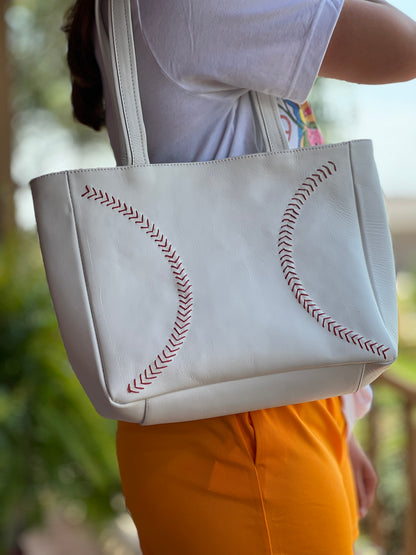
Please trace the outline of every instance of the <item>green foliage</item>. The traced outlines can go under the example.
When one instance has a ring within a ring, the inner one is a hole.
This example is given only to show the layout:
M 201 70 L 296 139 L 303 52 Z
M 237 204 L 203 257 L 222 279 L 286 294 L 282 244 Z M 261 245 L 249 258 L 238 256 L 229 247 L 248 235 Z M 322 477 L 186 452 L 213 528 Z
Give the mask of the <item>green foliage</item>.
M 0 248 L 0 500 L 0 537 L 4 543 L 0 547 L 0 554 L 9 548 L 22 530 L 39 521 L 50 503 L 70 504 L 91 521 L 98 521 L 109 517 L 112 512 L 110 499 L 120 489 L 114 446 L 115 425 L 97 415 L 70 369 L 60 338 L 46 283 L 37 242 L 33 236 L 22 234 L 12 238 Z

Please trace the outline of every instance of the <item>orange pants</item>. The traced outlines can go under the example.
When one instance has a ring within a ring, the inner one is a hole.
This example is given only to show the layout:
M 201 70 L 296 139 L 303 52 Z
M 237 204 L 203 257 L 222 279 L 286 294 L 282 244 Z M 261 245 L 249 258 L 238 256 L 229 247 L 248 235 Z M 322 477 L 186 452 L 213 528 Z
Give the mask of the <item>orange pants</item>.
M 351 555 L 358 530 L 355 491 L 345 440 L 345 425 L 339 398 L 192 422 L 145 427 L 135 424 L 119 422 L 117 444 L 122 484 L 127 505 L 138 529 L 143 555 Z

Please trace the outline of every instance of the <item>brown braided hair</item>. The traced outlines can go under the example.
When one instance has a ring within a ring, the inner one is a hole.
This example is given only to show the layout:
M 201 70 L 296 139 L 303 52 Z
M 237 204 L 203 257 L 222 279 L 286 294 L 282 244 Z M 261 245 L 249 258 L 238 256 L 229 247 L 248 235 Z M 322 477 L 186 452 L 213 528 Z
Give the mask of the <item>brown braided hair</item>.
M 71 95 L 74 117 L 80 122 L 98 131 L 105 123 L 105 113 L 103 95 L 103 86 L 99 67 L 94 54 L 94 27 L 95 23 L 94 8 L 94 0 L 77 0 L 73 6 L 66 13 L 62 29 L 66 33 L 68 41 L 67 61 L 70 68 L 72 89 Z

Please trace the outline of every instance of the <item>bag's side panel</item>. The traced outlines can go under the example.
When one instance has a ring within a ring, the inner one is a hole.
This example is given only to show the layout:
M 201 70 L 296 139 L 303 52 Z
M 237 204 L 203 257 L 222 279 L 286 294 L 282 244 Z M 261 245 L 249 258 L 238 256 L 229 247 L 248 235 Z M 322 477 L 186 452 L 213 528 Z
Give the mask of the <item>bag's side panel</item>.
M 379 183 L 378 173 L 373 158 L 372 143 L 361 144 L 359 149 L 353 141 L 350 146 L 352 173 L 354 181 L 354 188 L 358 212 L 360 216 L 361 228 L 361 237 L 369 274 L 379 311 L 387 332 L 391 339 L 391 343 L 395 348 L 391 362 L 397 357 L 398 329 L 398 315 L 396 285 L 393 254 L 391 236 L 389 231 L 383 195 Z
M 340 354 L 341 342 L 349 343 L 369 354 L 378 353 L 382 367 L 395 358 L 390 350 L 391 339 L 385 328 L 385 324 L 380 314 L 362 241 L 362 228 L 367 228 L 367 222 L 362 222 L 355 198 L 354 183 L 349 160 L 349 148 L 346 144 L 345 156 L 325 163 L 306 179 L 292 198 L 286 211 L 286 219 L 290 226 L 283 228 L 281 241 L 284 264 L 301 306 L 322 327 L 333 335 L 333 348 Z M 378 182 L 372 182 L 373 175 L 366 173 L 364 183 L 373 190 L 377 190 Z M 368 156 L 368 165 L 372 164 L 371 151 Z M 366 148 L 367 143 L 362 141 L 359 148 Z
M 145 405 L 144 401 L 139 401 L 128 408 L 118 406 L 108 398 L 107 385 L 102 371 L 100 354 L 96 338 L 89 300 L 85 282 L 83 266 L 78 243 L 78 232 L 75 224 L 72 204 L 68 186 L 68 177 L 65 173 L 35 179 L 31 184 L 40 243 L 49 286 L 60 330 L 70 362 L 87 394 L 99 413 L 108 418 L 123 418 L 123 409 L 133 415 L 136 421 L 140 421 L 144 415 Z

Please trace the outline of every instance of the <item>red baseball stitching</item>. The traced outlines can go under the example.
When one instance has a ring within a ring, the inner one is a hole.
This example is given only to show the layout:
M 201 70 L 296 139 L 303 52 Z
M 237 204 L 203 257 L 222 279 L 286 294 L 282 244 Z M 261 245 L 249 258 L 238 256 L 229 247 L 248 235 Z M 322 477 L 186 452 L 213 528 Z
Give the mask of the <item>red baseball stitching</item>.
M 104 191 L 85 185 L 85 192 L 80 196 L 98 202 L 103 206 L 108 207 L 127 218 L 133 223 L 138 225 L 156 244 L 161 250 L 169 264 L 176 283 L 178 295 L 178 309 L 172 332 L 166 344 L 151 364 L 140 373 L 138 377 L 128 384 L 127 391 L 131 393 L 140 393 L 155 380 L 175 357 L 183 344 L 190 326 L 193 308 L 192 286 L 179 256 L 167 239 L 156 226 L 135 209 Z
M 299 303 L 314 319 L 336 337 L 358 346 L 362 349 L 383 356 L 387 361 L 387 353 L 390 349 L 383 344 L 378 343 L 372 339 L 368 339 L 340 324 L 334 319 L 326 314 L 315 304 L 310 296 L 305 290 L 296 270 L 293 249 L 293 243 L 296 224 L 302 208 L 308 199 L 318 188 L 324 179 L 328 179 L 337 169 L 334 162 L 329 161 L 314 172 L 311 176 L 307 177 L 290 200 L 282 218 L 278 241 L 278 251 L 284 276 L 292 292 Z

